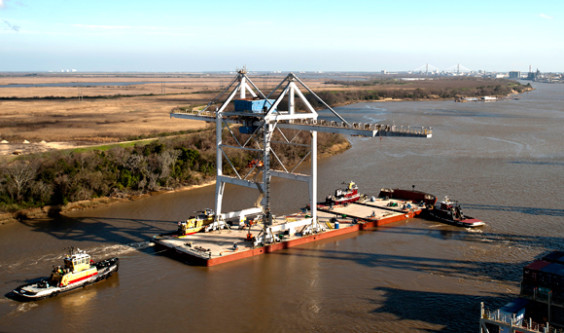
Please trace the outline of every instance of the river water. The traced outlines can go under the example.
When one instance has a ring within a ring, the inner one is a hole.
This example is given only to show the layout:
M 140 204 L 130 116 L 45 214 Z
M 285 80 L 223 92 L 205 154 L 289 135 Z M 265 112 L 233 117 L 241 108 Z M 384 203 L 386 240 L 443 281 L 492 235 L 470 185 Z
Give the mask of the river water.
M 535 90 L 517 97 L 492 103 L 456 103 L 449 101 L 381 103 L 365 103 L 339 108 L 340 113 L 351 120 L 391 122 L 398 124 L 432 126 L 433 139 L 399 138 L 351 138 L 352 148 L 345 153 L 319 161 L 319 199 L 331 193 L 342 181 L 355 180 L 364 193 L 376 194 L 381 187 L 415 188 L 442 197 L 446 195 L 460 202 L 466 214 L 485 220 L 489 224 L 480 230 L 467 230 L 418 219 L 414 219 L 375 229 L 210 268 L 193 267 L 155 252 L 148 242 L 154 234 L 174 229 L 177 221 L 197 210 L 213 206 L 214 186 L 183 192 L 158 195 L 144 199 L 80 213 L 53 221 L 29 222 L 0 226 L 0 290 L 5 293 L 28 280 L 48 274 L 52 265 L 60 264 L 65 247 L 73 245 L 89 251 L 95 259 L 119 255 L 121 264 L 119 273 L 108 280 L 72 293 L 36 302 L 21 303 L 5 298 L 0 299 L 0 332 L 180 331 L 211 332 L 472 332 L 478 331 L 479 303 L 483 302 L 492 307 L 499 306 L 518 293 L 522 266 L 537 256 L 553 249 L 564 250 L 564 85 L 534 84 Z M 279 213 L 296 212 L 306 201 L 306 188 L 299 183 L 274 182 L 274 210 Z M 227 209 L 249 205 L 252 201 L 245 194 L 227 187 L 225 204 Z

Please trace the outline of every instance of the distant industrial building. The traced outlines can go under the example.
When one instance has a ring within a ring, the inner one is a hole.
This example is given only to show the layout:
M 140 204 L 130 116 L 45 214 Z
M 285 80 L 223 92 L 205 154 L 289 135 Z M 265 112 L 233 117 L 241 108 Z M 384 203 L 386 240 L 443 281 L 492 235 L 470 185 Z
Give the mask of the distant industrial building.
M 519 71 L 510 71 L 509 74 L 509 79 L 519 79 L 521 75 L 521 72 Z
M 527 78 L 529 80 L 536 81 L 537 79 L 538 73 L 539 75 L 539 71 L 537 68 L 537 72 L 529 72 Z

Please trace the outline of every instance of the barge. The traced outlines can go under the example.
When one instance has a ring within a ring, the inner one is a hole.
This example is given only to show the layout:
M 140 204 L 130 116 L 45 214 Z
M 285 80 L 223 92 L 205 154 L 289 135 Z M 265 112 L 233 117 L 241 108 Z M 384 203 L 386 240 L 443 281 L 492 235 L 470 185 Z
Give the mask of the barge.
M 173 235 L 162 234 L 154 237 L 153 242 L 157 248 L 167 250 L 168 254 L 177 257 L 190 264 L 205 266 L 212 266 L 290 248 L 296 246 L 331 238 L 413 218 L 421 213 L 422 207 L 410 200 L 406 200 L 387 198 L 368 198 L 364 196 L 358 201 L 341 205 L 318 204 L 317 221 L 313 221 L 307 208 L 298 213 L 284 216 L 274 216 L 271 223 L 265 227 L 263 219 L 247 220 L 242 224 L 232 224 L 229 228 L 206 232 L 200 232 L 180 238 Z
M 392 198 L 399 199 L 410 200 L 414 202 L 418 202 L 427 206 L 427 207 L 431 207 L 435 205 L 437 200 L 436 196 L 428 193 L 414 190 L 415 186 L 413 185 L 413 190 L 398 189 L 382 188 L 378 196 L 380 198 Z

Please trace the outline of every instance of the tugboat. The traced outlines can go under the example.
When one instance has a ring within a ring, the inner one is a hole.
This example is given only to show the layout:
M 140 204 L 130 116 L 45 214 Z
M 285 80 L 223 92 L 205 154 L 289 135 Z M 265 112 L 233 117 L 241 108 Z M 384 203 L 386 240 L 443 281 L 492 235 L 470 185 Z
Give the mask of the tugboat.
M 464 215 L 458 202 L 453 202 L 447 197 L 442 201 L 437 204 L 439 205 L 430 206 L 426 209 L 427 213 L 430 218 L 440 222 L 452 225 L 463 227 L 470 227 L 470 228 L 483 226 L 485 224 L 482 220 L 476 219 L 472 217 Z
M 165 233 L 155 236 L 155 238 L 159 238 L 163 236 L 170 236 L 179 238 L 183 238 L 189 235 L 195 234 L 203 229 L 214 221 L 215 215 L 213 210 L 209 208 L 204 209 L 206 210 L 201 211 L 195 216 L 190 216 L 187 220 L 178 222 L 178 227 L 176 231 Z
M 113 273 L 118 271 L 119 265 L 119 258 L 115 257 L 96 262 L 92 260 L 90 255 L 79 249 L 70 248 L 69 254 L 65 255 L 63 266 L 58 266 L 54 267 L 50 277 L 36 282 L 20 286 L 11 292 L 18 298 L 25 300 L 36 300 L 52 296 L 100 281 L 110 277 Z
M 350 181 L 346 189 L 339 189 L 335 190 L 335 196 L 329 195 L 326 199 L 326 204 L 330 205 L 331 204 L 343 204 L 355 202 L 359 200 L 361 196 L 358 191 L 358 186 L 352 181 Z M 342 183 L 345 184 L 347 183 Z
M 195 216 L 191 216 L 188 220 L 179 222 L 178 227 L 177 234 L 179 238 L 193 234 L 194 234 L 202 230 L 207 225 L 214 221 L 215 215 L 212 209 L 207 208 L 203 211 L 199 212 L 199 214 Z

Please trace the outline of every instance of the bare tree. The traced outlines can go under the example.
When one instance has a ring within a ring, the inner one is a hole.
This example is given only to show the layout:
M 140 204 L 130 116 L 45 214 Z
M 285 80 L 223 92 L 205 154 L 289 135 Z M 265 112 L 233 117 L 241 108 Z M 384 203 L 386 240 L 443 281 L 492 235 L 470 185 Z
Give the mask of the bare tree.
M 6 188 L 12 199 L 18 202 L 22 202 L 24 193 L 28 190 L 31 183 L 36 176 L 38 167 L 37 164 L 32 161 L 17 160 L 9 165 L 5 171 L 6 179 L 5 184 Z
M 160 178 L 168 178 L 170 174 L 171 170 L 171 167 L 175 164 L 177 160 L 180 155 L 180 151 L 178 150 L 164 150 L 159 156 L 160 167 L 161 171 Z

